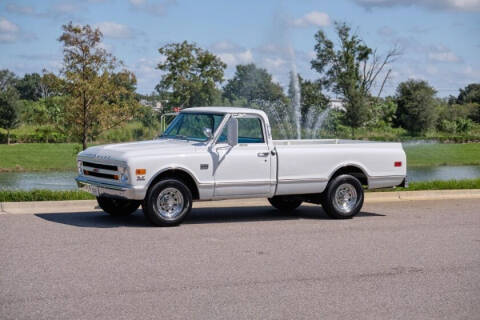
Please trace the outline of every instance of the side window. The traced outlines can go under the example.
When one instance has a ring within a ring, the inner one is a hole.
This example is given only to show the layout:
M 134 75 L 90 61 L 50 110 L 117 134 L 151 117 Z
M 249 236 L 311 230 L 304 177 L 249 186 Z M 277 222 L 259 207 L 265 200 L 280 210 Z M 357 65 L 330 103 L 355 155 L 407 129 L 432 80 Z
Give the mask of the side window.
M 252 118 L 239 118 L 238 121 L 239 134 L 238 132 L 239 139 L 238 143 L 264 143 L 264 137 L 262 127 L 262 123 L 260 119 L 256 117 Z

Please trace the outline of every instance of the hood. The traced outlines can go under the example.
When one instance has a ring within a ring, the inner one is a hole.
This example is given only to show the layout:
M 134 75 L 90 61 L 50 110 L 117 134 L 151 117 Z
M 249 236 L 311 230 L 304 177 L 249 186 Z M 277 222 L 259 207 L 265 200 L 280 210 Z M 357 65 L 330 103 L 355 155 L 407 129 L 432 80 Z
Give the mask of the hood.
M 114 144 L 104 145 L 91 147 L 79 153 L 79 157 L 95 158 L 107 160 L 112 160 L 127 161 L 127 159 L 134 157 L 145 157 L 166 154 L 174 154 L 195 152 L 198 146 L 205 146 L 205 143 L 176 139 L 156 139 L 158 140 L 153 140 L 137 142 Z

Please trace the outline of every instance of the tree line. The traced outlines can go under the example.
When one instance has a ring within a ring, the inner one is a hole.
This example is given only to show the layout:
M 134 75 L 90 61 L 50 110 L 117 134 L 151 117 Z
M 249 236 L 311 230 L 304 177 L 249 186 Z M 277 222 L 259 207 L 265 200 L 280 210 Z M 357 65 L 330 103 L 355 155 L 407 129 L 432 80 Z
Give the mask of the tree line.
M 176 108 L 214 105 L 253 106 L 260 101 L 272 102 L 279 109 L 291 104 L 295 97 L 295 83 L 299 84 L 301 95 L 301 124 L 308 122 L 308 110 L 314 108 L 319 111 L 325 110 L 329 102 L 328 94 L 333 93 L 343 101 L 343 107 L 331 113 L 331 125 L 334 131 L 342 127 L 350 128 L 350 136 L 355 137 L 355 130 L 362 128 L 386 129 L 391 128 L 402 128 L 412 135 L 421 135 L 430 130 L 437 130 L 449 133 L 464 133 L 479 125 L 480 119 L 480 84 L 471 84 L 460 90 L 458 96 L 451 96 L 445 99 L 436 98 L 436 90 L 425 81 L 412 79 L 399 84 L 393 96 L 381 97 L 382 91 L 391 73 L 390 65 L 400 53 L 396 48 L 382 54 L 371 48 L 345 23 L 335 23 L 336 37 L 330 40 L 321 29 L 315 35 L 315 56 L 311 62 L 311 68 L 319 74 L 317 80 L 307 80 L 291 72 L 287 93 L 266 70 L 253 64 L 237 65 L 233 77 L 225 82 L 224 73 L 227 65 L 213 53 L 187 41 L 167 44 L 159 49 L 159 54 L 166 58 L 156 67 L 163 73 L 151 96 L 136 93 L 136 79 L 134 74 L 125 68 L 124 64 L 101 46 L 103 36 L 100 30 L 86 25 L 75 25 L 71 23 L 62 26 L 62 33 L 58 39 L 63 48 L 63 65 L 58 75 L 45 70 L 41 73 L 25 74 L 21 79 L 8 70 L 0 70 L 0 127 L 6 131 L 6 142 L 10 144 L 10 132 L 22 124 L 37 125 L 51 135 L 61 135 L 66 141 L 79 141 L 85 149 L 88 142 L 93 141 L 103 132 L 132 120 L 140 121 L 146 126 L 154 126 L 157 117 L 150 108 L 141 107 L 139 100 L 161 101 L 164 113 Z

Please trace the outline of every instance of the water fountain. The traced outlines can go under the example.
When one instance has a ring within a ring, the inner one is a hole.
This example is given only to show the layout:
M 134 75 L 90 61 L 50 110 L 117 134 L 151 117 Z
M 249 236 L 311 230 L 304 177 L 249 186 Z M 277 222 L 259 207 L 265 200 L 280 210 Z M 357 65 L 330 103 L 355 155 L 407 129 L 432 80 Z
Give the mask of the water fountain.
M 274 134 L 275 138 L 288 139 L 317 139 L 319 135 L 320 130 L 328 118 L 330 108 L 326 107 L 323 110 L 314 106 L 310 107 L 306 112 L 305 119 L 302 124 L 301 103 L 301 91 L 299 79 L 295 65 L 292 63 L 291 81 L 293 90 L 290 104 L 287 104 L 280 100 L 276 101 L 254 100 L 251 106 L 262 110 L 267 113 L 271 123 L 272 131 Z

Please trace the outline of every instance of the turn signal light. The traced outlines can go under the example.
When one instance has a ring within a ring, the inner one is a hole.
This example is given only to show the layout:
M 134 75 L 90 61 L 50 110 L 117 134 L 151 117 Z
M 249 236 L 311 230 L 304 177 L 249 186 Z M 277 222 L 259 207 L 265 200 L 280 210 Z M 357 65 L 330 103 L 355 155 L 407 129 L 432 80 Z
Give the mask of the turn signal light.
M 136 169 L 136 175 L 145 175 L 146 173 L 146 169 Z
M 397 161 L 395 162 L 394 163 L 394 167 L 401 167 L 402 166 L 402 162 L 401 161 Z

